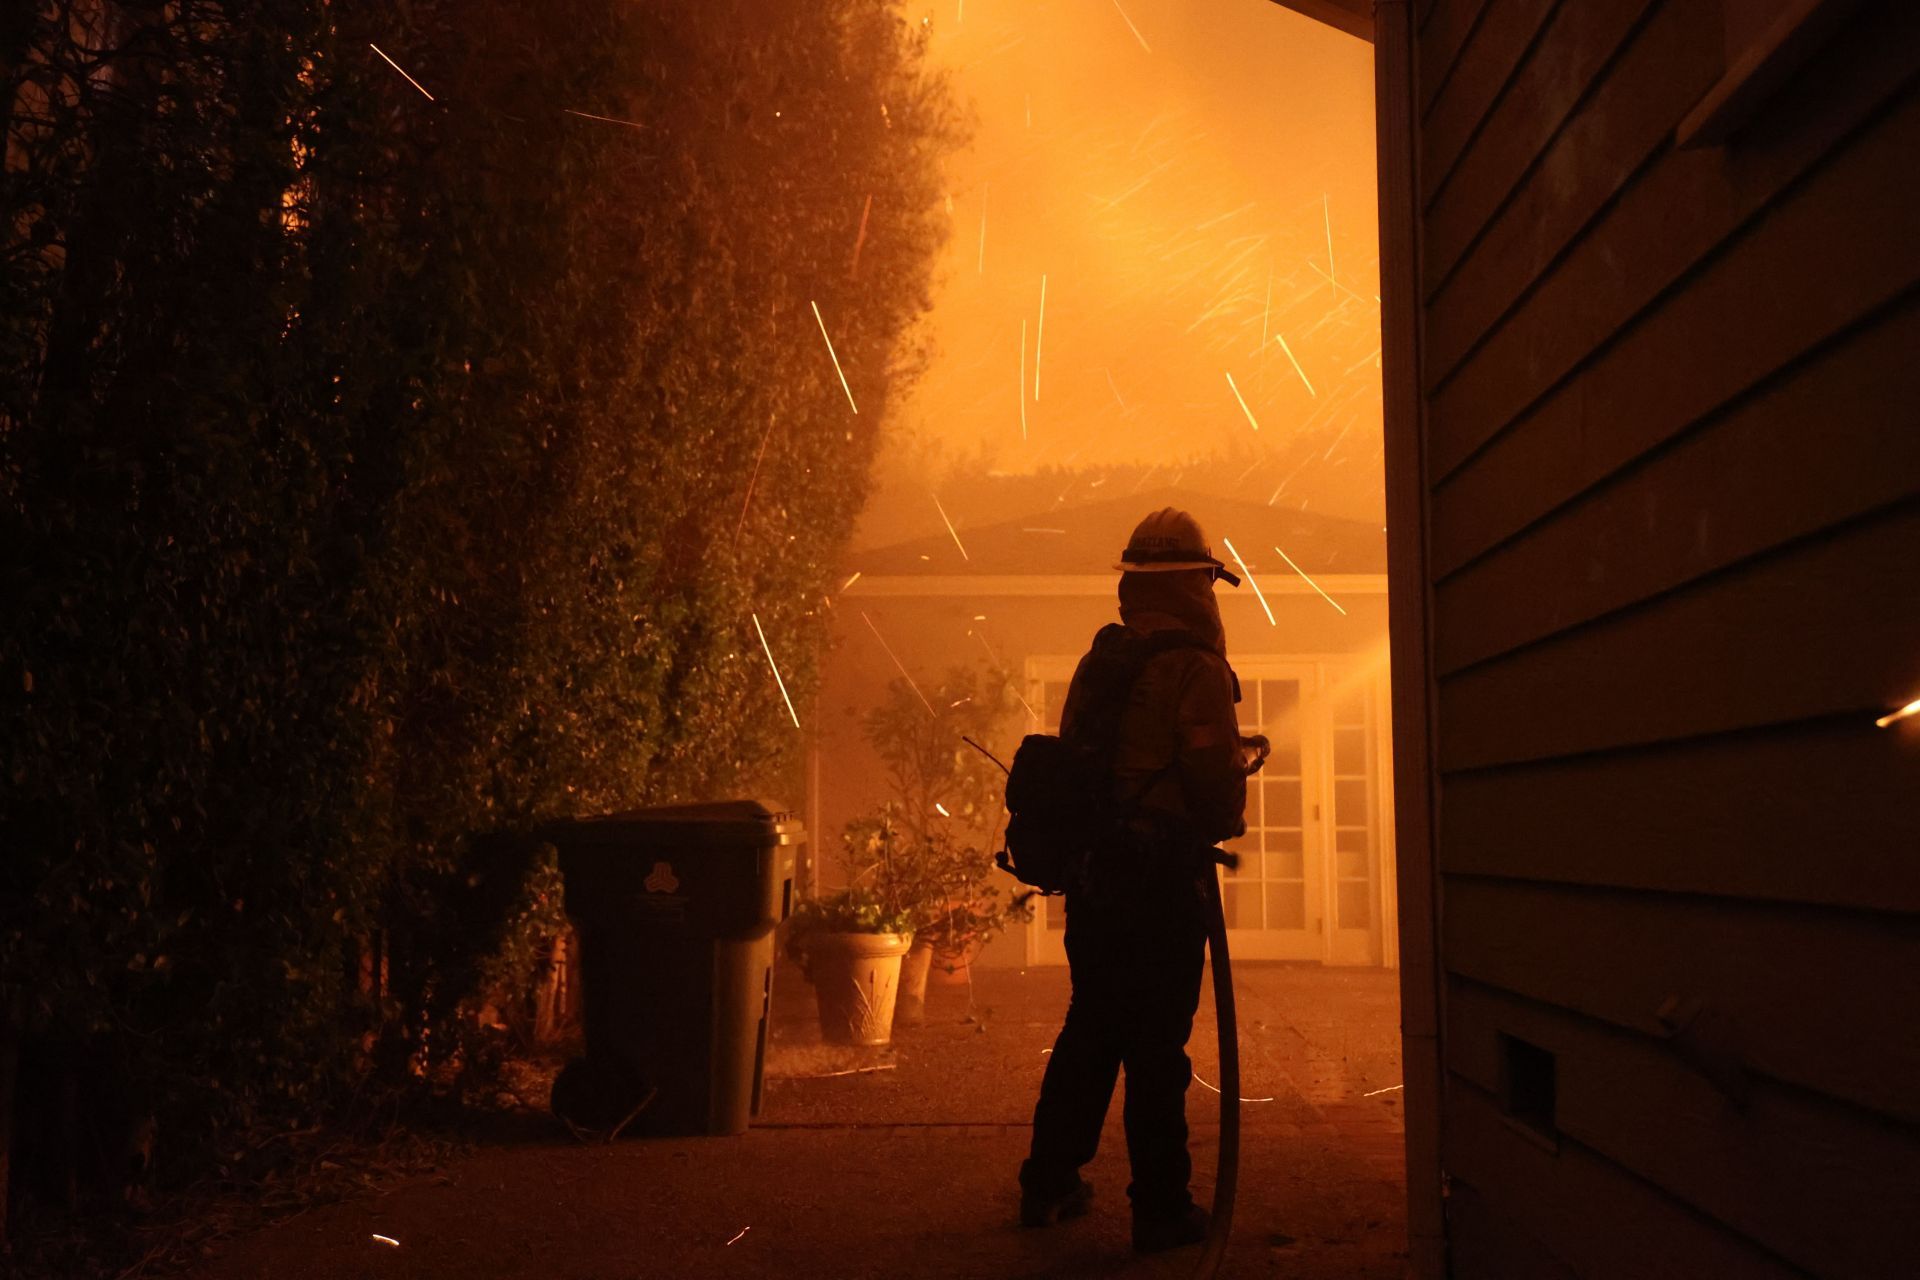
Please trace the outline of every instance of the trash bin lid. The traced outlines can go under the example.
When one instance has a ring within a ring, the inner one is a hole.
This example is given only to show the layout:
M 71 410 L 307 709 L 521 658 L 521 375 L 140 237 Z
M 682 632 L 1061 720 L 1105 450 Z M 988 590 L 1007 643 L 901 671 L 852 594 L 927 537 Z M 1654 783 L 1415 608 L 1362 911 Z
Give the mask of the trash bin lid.
M 628 846 L 668 846 L 680 850 L 723 847 L 766 847 L 804 843 L 804 825 L 795 815 L 755 800 L 726 801 L 649 807 L 558 824 L 550 836 L 556 843 L 583 844 L 617 843 Z

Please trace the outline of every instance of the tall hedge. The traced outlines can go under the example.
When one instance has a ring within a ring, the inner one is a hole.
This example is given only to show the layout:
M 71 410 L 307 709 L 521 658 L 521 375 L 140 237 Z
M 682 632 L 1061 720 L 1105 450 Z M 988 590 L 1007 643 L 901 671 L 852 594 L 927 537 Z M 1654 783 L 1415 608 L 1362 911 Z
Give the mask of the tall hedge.
M 371 1069 L 370 1044 L 398 1071 L 432 1060 L 431 1030 L 471 985 L 528 868 L 480 857 L 474 837 L 581 811 L 779 788 L 799 741 L 753 629 L 756 613 L 798 705 L 807 705 L 832 570 L 864 493 L 881 421 L 920 363 L 915 335 L 941 236 L 939 156 L 957 139 L 945 89 L 926 71 L 920 35 L 884 0 L 821 3 L 373 0 L 41 0 L 0 20 L 6 160 L 0 181 L 0 970 L 7 1019 L 30 1041 L 81 1043 L 121 1063 L 137 1108 L 167 1119 L 317 1106 Z M 859 410 L 853 413 L 814 316 L 817 304 Z M 365 976 L 378 952 L 389 968 L 385 1001 Z

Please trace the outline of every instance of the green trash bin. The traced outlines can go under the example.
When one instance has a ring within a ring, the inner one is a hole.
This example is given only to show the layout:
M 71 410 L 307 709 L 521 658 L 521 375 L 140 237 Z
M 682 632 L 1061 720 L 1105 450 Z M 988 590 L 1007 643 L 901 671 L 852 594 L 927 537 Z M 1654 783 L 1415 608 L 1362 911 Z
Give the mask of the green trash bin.
M 650 1135 L 742 1133 L 759 1109 L 771 994 L 775 927 L 790 914 L 796 847 L 805 840 L 803 824 L 787 813 L 753 800 L 651 808 L 550 826 L 542 833 L 558 850 L 566 908 L 580 938 L 585 1057 L 569 1064 L 554 1085 L 554 1111 L 580 1127 Z

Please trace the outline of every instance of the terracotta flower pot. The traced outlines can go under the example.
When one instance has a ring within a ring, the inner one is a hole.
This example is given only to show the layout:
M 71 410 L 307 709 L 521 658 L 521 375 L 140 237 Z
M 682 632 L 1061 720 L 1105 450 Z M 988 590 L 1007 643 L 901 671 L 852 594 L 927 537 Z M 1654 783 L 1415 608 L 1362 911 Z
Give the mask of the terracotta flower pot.
M 970 944 L 963 944 L 957 947 L 936 946 L 932 947 L 929 982 L 935 985 L 950 986 L 966 985 L 971 980 L 970 967 L 973 954 L 977 947 Z
M 933 948 L 930 941 L 917 938 L 902 961 L 898 1000 L 894 1017 L 894 1026 L 918 1026 L 924 1021 L 926 990 L 930 965 L 933 957 Z
M 911 934 L 821 933 L 806 940 L 807 973 L 815 988 L 822 1035 L 829 1043 L 871 1045 L 886 1044 L 890 1039 L 903 957 L 908 953 L 912 940 Z

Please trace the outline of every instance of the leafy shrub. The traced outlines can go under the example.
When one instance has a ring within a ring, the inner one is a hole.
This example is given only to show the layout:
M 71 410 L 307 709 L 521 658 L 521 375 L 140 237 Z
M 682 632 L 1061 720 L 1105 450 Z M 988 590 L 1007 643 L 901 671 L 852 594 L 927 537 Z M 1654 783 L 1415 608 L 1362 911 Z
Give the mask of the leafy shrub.
M 552 3 L 184 0 L 165 6 L 46 2 L 0 23 L 0 592 L 0 998 L 29 1038 L 112 1047 L 169 1172 L 195 1174 L 222 1128 L 324 1110 L 367 1078 L 427 1078 L 458 1055 L 461 1002 L 530 955 L 546 873 L 537 862 L 493 859 L 481 834 L 523 832 L 552 817 L 791 783 L 794 735 L 755 636 L 756 614 L 801 705 L 814 687 L 825 594 L 861 500 L 887 406 L 921 363 L 914 329 L 942 233 L 938 157 L 956 138 L 944 89 L 927 75 L 917 33 L 881 0 L 803 6 L 556 0 Z M 851 414 L 813 318 L 818 304 L 860 406 Z M 369 50 L 373 43 L 409 70 L 433 102 Z M 849 255 L 872 196 L 857 274 Z

